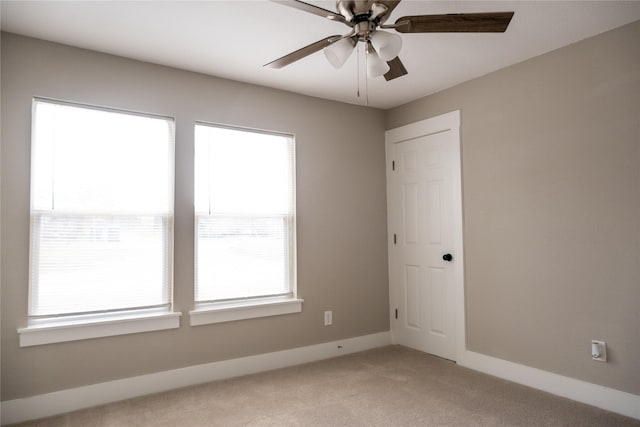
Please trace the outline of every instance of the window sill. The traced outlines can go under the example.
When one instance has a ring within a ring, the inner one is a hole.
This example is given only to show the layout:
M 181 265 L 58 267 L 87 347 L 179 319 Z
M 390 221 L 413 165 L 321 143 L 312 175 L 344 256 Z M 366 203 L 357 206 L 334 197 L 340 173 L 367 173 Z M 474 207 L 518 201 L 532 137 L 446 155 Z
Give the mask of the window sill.
M 191 326 L 196 326 L 217 323 L 287 314 L 302 312 L 303 299 L 287 299 L 282 300 L 239 302 L 220 304 L 213 304 L 200 307 L 189 312 Z
M 33 346 L 54 343 L 64 342 L 120 335 L 179 328 L 182 312 L 161 312 L 163 313 L 119 315 L 88 320 L 62 321 L 38 324 L 18 329 L 19 338 L 21 347 Z

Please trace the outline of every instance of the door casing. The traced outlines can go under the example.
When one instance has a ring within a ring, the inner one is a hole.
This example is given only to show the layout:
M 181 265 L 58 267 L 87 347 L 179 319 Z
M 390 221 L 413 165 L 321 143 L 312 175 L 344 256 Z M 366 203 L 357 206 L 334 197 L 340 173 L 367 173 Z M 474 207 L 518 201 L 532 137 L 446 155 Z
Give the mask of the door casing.
M 455 288 L 455 297 L 454 301 L 456 329 L 456 360 L 462 360 L 466 347 L 464 269 L 463 234 L 461 163 L 460 136 L 460 110 L 450 112 L 386 131 L 385 136 L 386 162 L 388 233 L 388 261 L 391 266 L 391 253 L 394 243 L 394 232 L 393 227 L 394 221 L 391 203 L 393 164 L 393 144 L 446 131 L 451 131 L 451 140 L 454 160 L 452 166 L 452 182 L 453 252 L 457 261 L 453 266 L 453 280 Z M 389 277 L 390 324 L 393 343 L 398 344 L 397 333 L 398 321 L 395 317 L 395 310 L 399 305 L 397 298 L 398 290 L 392 287 L 391 277 Z

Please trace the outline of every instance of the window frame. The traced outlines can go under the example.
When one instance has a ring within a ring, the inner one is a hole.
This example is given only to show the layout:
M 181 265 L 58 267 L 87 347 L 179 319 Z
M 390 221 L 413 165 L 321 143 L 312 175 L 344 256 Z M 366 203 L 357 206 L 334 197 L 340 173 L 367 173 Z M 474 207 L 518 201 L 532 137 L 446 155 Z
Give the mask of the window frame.
M 287 314 L 302 312 L 302 304 L 304 300 L 298 297 L 297 280 L 297 216 L 296 193 L 296 134 L 201 121 L 196 121 L 194 125 L 194 157 L 195 155 L 195 140 L 196 130 L 198 126 L 210 127 L 257 134 L 271 135 L 289 138 L 291 145 L 291 213 L 281 215 L 287 223 L 288 247 L 289 256 L 286 261 L 289 284 L 289 292 L 284 294 L 263 296 L 259 295 L 247 297 L 233 298 L 227 300 L 197 301 L 195 294 L 196 290 L 198 253 L 198 226 L 200 218 L 204 216 L 195 209 L 195 192 L 194 195 L 194 309 L 189 311 L 190 325 L 194 326 Z M 195 162 L 194 164 L 194 188 L 195 186 Z
M 56 315 L 32 315 L 32 272 L 36 248 L 34 244 L 34 218 L 59 215 L 59 213 L 49 213 L 33 208 L 33 186 L 30 190 L 30 245 L 27 327 L 17 329 L 21 347 L 141 332 L 179 328 L 182 313 L 174 311 L 174 261 L 175 173 L 175 118 L 169 116 L 94 105 L 35 96 L 32 100 L 32 127 L 30 144 L 32 153 L 31 165 L 32 183 L 34 170 L 34 143 L 36 120 L 35 108 L 38 102 L 59 105 L 64 105 L 84 109 L 160 119 L 170 122 L 171 154 L 168 187 L 170 193 L 169 204 L 171 208 L 168 213 L 149 216 L 162 217 L 163 257 L 166 262 L 165 268 L 167 291 L 167 302 L 158 307 L 154 306 L 94 311 Z M 101 213 L 77 211 L 75 215 L 93 218 L 100 217 Z M 119 212 L 113 216 L 129 216 L 131 213 Z M 64 213 L 68 215 L 73 215 L 72 211 Z

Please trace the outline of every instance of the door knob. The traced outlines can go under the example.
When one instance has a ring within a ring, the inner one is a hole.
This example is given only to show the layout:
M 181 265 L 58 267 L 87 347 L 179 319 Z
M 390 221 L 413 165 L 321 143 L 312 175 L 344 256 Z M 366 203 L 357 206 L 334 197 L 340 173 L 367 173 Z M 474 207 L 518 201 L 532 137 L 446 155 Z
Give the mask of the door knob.
M 448 261 L 448 262 L 452 261 L 453 258 L 451 254 L 447 253 L 448 254 L 444 254 L 442 258 L 444 261 Z

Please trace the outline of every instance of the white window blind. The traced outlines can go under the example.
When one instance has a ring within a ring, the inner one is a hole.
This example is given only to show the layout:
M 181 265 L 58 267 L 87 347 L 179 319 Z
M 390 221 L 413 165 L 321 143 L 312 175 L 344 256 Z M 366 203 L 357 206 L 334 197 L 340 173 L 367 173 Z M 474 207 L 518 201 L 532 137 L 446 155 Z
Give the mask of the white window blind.
M 83 106 L 35 98 L 33 105 L 32 144 L 30 292 L 29 315 L 33 318 L 170 307 L 172 283 L 174 119 Z
M 294 140 L 292 135 L 274 134 L 197 123 L 195 130 L 195 207 L 196 221 L 195 300 L 200 303 L 266 297 L 294 295 L 295 287 L 295 167 Z

